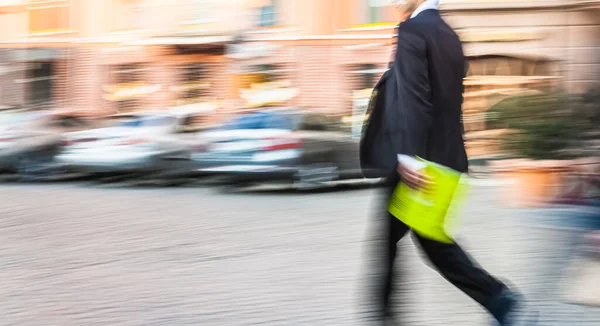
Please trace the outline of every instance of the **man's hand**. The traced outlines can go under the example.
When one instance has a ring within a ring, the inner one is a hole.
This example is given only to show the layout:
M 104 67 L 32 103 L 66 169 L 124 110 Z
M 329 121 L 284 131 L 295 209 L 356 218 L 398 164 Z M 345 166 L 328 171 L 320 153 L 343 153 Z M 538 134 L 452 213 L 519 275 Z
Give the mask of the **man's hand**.
M 419 171 L 413 170 L 400 163 L 397 166 L 397 171 L 400 175 L 401 181 L 411 188 L 417 190 L 425 190 L 430 187 L 432 183 L 430 178 L 426 175 Z

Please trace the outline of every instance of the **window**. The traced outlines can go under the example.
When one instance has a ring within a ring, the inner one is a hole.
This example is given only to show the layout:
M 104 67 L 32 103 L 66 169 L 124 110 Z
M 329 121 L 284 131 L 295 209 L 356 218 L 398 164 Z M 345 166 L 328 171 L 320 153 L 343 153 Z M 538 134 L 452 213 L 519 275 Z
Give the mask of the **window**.
M 142 83 L 144 80 L 144 73 L 147 69 L 142 66 L 142 64 L 125 64 L 117 66 L 113 73 L 114 79 L 117 85 L 117 89 L 125 89 L 136 86 L 129 86 L 124 84 Z M 137 110 L 140 106 L 139 98 L 135 97 L 131 97 L 127 98 L 123 98 L 117 101 L 116 104 L 118 112 L 129 112 Z
M 118 121 L 116 125 L 122 127 L 152 127 L 167 126 L 175 123 L 176 119 L 172 117 L 162 116 L 130 116 L 128 117 L 119 117 L 124 120 Z
M 357 90 L 370 89 L 374 87 L 378 79 L 386 69 L 379 69 L 380 65 L 372 64 L 360 64 L 352 66 L 351 72 L 349 70 L 351 80 L 352 90 Z
M 29 74 L 29 78 L 23 81 L 29 85 L 30 95 L 29 102 L 33 105 L 44 105 L 48 104 L 52 101 L 53 71 L 53 63 L 49 62 L 38 62 L 30 64 Z
M 179 98 L 178 105 L 182 105 L 204 101 L 210 96 L 210 83 L 208 79 L 210 66 L 206 64 L 193 63 L 185 65 L 181 68 L 180 79 L 181 80 L 180 85 L 176 86 L 175 90 L 180 94 Z
M 255 69 L 263 75 L 263 82 L 272 82 L 277 81 L 280 77 L 280 71 L 278 70 L 276 65 L 272 64 L 265 64 L 261 65 L 257 65 Z
M 143 81 L 143 73 L 147 70 L 140 64 L 124 64 L 118 66 L 114 71 L 114 79 L 118 84 L 139 82 Z
M 69 31 L 71 26 L 70 11 L 69 0 L 39 0 L 37 1 L 29 1 L 27 7 L 29 18 L 29 33 L 32 34 L 62 32 Z
M 263 6 L 259 8 L 259 24 L 257 24 L 261 27 L 266 27 L 275 26 L 276 22 L 275 11 L 276 7 L 275 6 L 275 0 L 270 0 L 268 5 Z
M 238 76 L 236 88 L 241 89 L 245 89 L 250 88 L 252 84 L 257 84 L 275 82 L 287 83 L 285 82 L 291 78 L 291 70 L 287 68 L 285 64 L 263 64 L 261 65 L 250 65 L 246 67 L 245 72 L 239 75 Z

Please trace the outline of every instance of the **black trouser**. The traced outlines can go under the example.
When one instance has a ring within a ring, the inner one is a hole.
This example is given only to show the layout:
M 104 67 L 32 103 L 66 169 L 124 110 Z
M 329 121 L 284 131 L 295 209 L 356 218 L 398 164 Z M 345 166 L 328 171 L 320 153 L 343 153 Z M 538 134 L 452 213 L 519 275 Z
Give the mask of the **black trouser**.
M 502 320 L 509 304 L 504 298 L 508 290 L 504 284 L 490 275 L 475 263 L 457 243 L 441 243 L 422 237 L 415 233 L 415 241 L 428 257 L 435 269 L 447 280 L 481 305 L 497 319 Z M 379 297 L 381 301 L 381 307 L 385 312 L 389 312 L 389 302 L 392 292 L 392 286 L 394 282 L 394 262 L 397 256 L 397 242 L 410 231 L 409 227 L 392 215 L 385 210 L 386 218 L 384 228 L 384 255 L 383 260 L 384 268 L 383 283 L 379 293 Z M 386 187 L 385 208 L 394 187 Z

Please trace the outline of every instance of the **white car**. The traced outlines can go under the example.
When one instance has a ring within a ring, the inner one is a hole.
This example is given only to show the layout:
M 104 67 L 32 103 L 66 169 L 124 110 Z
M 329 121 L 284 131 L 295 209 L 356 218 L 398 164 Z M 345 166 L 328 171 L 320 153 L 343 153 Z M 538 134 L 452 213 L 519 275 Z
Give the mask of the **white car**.
M 190 154 L 188 147 L 176 136 L 182 121 L 182 117 L 166 112 L 143 112 L 111 116 L 112 125 L 108 127 L 65 134 L 61 150 L 55 159 L 62 166 L 72 171 L 95 174 L 150 173 L 154 173 L 176 168 L 189 162 Z

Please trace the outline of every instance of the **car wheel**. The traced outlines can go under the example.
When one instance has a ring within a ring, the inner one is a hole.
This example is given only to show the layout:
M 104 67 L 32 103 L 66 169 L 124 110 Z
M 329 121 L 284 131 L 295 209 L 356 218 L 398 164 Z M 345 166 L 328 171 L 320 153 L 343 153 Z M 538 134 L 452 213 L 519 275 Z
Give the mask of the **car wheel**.
M 189 179 L 185 178 L 176 178 L 165 182 L 164 185 L 166 187 L 175 187 L 184 186 L 190 183 L 191 182 Z
M 31 156 L 28 155 L 18 156 L 15 168 L 16 172 L 19 177 L 21 181 L 28 181 L 36 179 L 36 171 L 39 170 L 39 163 Z

